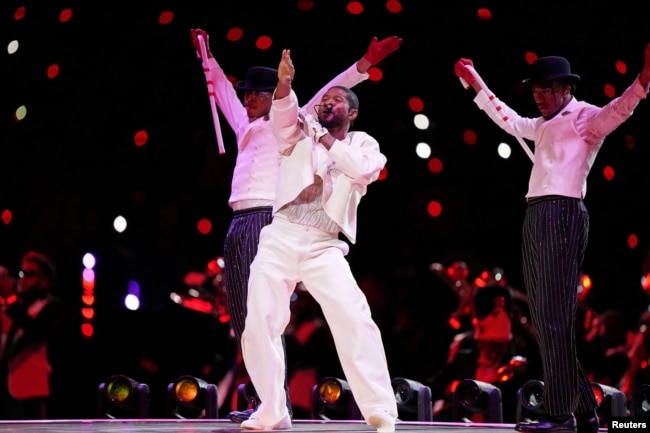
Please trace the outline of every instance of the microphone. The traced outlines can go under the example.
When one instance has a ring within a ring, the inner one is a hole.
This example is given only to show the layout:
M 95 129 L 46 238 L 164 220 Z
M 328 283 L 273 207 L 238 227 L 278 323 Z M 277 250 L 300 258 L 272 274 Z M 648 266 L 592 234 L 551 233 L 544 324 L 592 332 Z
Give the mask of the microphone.
M 329 103 L 327 104 L 320 104 L 315 106 L 317 113 L 322 112 L 331 112 L 333 108 L 333 104 Z

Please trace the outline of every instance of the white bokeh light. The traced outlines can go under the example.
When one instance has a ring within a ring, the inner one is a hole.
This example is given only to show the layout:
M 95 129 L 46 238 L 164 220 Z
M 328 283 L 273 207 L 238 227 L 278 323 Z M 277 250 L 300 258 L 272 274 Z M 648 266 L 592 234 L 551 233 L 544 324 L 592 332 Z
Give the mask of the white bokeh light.
M 124 303 L 126 308 L 132 311 L 138 310 L 140 305 L 140 302 L 138 297 L 132 294 L 127 294 L 124 300 Z
M 121 233 L 125 231 L 127 226 L 127 222 L 125 218 L 123 216 L 119 216 L 117 217 L 116 217 L 113 223 L 114 228 L 116 231 Z
M 414 123 L 415 127 L 421 130 L 425 130 L 429 128 L 430 122 L 427 116 L 423 114 L 416 114 L 414 117 Z
M 86 269 L 93 269 L 96 264 L 96 260 L 95 256 L 91 253 L 85 253 L 82 259 L 83 264 Z
M 19 47 L 19 43 L 17 40 L 13 40 L 8 44 L 7 49 L 8 54 L 13 54 L 17 52 Z
M 511 156 L 512 150 L 510 145 L 502 142 L 498 145 L 497 152 L 500 157 L 504 159 L 508 159 Z
M 416 145 L 416 153 L 420 158 L 424 159 L 428 159 L 430 156 L 432 151 L 430 145 L 424 142 L 421 142 Z

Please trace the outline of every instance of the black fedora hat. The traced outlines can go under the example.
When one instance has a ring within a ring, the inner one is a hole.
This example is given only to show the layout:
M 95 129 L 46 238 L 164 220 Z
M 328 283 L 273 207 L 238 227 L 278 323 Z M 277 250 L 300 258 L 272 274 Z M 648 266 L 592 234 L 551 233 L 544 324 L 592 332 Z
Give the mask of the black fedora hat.
M 253 66 L 248 69 L 244 80 L 238 81 L 235 86 L 237 90 L 250 91 L 265 91 L 270 92 L 275 89 L 278 81 L 278 70 L 273 68 L 258 66 Z
M 572 73 L 568 60 L 563 57 L 557 56 L 539 57 L 531 66 L 531 74 L 530 78 L 523 80 L 523 84 L 529 84 L 552 81 L 559 81 L 571 84 L 577 84 L 580 80 L 580 76 Z

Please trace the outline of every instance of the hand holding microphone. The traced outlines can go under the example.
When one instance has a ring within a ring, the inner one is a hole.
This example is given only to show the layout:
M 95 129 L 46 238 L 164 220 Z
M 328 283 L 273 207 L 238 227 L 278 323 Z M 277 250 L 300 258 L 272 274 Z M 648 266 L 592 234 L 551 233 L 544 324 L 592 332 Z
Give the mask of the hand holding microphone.
M 327 128 L 323 127 L 316 118 L 309 114 L 300 110 L 299 117 L 303 123 L 303 128 L 306 134 L 312 138 L 317 142 L 325 135 L 328 133 Z

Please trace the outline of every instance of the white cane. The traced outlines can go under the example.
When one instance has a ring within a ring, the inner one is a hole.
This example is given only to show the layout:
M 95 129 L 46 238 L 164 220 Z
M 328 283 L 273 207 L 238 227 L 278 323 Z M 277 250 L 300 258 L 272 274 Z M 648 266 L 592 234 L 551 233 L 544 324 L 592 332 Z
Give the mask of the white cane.
M 534 161 L 534 157 L 533 153 L 529 147 L 525 142 L 522 137 L 517 134 L 513 131 L 513 135 L 517 140 L 532 162 Z M 472 74 L 476 81 L 480 86 L 483 90 L 487 90 L 487 87 L 483 81 L 480 76 L 473 67 L 469 65 L 465 65 L 465 68 Z M 461 77 L 459 77 L 461 83 L 466 90 L 471 86 Z M 507 123 L 509 119 L 507 116 L 502 116 L 501 119 L 504 123 Z M 494 99 L 490 97 L 490 102 L 494 105 Z M 499 111 L 498 108 L 497 106 L 497 111 Z
M 214 126 L 218 144 L 219 153 L 224 155 L 225 150 L 221 133 L 218 113 L 216 103 L 214 87 L 212 82 L 209 77 L 208 58 L 207 51 L 204 39 L 202 35 L 197 35 L 198 42 L 199 42 L 202 64 L 206 76 L 206 80 L 211 107 Z

